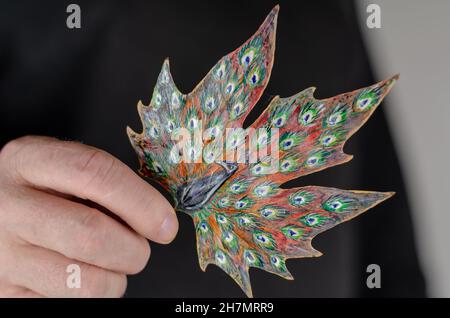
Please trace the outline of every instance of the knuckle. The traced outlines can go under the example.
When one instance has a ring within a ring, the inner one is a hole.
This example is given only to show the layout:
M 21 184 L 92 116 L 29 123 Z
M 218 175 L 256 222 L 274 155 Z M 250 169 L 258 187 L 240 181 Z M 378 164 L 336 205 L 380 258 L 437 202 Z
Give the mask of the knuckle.
M 106 271 L 91 265 L 83 265 L 81 271 L 82 279 L 81 284 L 81 288 L 76 291 L 80 294 L 78 296 L 85 298 L 103 297 L 107 294 L 109 287 L 108 278 L 108 274 Z
M 24 136 L 9 141 L 9 142 L 6 143 L 2 149 L 2 153 L 11 151 L 13 152 L 21 148 L 25 145 L 28 144 L 37 138 L 38 137 L 32 136 Z
M 15 154 L 20 150 L 27 146 L 40 141 L 47 140 L 48 142 L 56 140 L 56 139 L 48 137 L 30 136 L 24 136 L 12 140 L 6 143 L 0 151 L 0 156 L 5 156 L 10 157 L 10 156 Z
M 83 258 L 85 262 L 94 262 L 102 248 L 104 241 L 103 235 L 100 230 L 102 228 L 101 223 L 101 218 L 96 212 L 88 210 L 80 219 L 80 230 L 77 232 L 80 233 L 80 237 L 74 240 L 75 246 L 74 250 L 79 250 L 72 253 L 76 254 L 80 254 Z
M 17 138 L 16 140 L 12 140 L 5 144 L 1 150 L 0 151 L 0 157 L 3 158 L 8 155 L 17 151 L 18 147 L 18 143 L 20 143 Z
M 88 192 L 90 187 L 94 187 L 98 189 L 102 189 L 102 185 L 105 185 L 113 176 L 116 169 L 116 162 L 115 158 L 108 154 L 100 150 L 96 149 L 92 149 L 87 151 L 81 155 L 78 161 L 75 165 L 75 169 L 78 170 L 79 175 L 83 178 L 84 189 Z
M 11 161 L 11 160 L 19 150 L 23 149 L 23 147 L 27 144 L 27 140 L 32 137 L 20 137 L 22 138 L 15 139 L 10 141 L 3 146 L 3 147 L 0 151 L 0 161 L 4 162 L 7 161 Z
M 81 284 L 81 287 L 78 292 L 80 297 L 88 298 L 109 297 L 121 297 L 125 293 L 127 285 L 127 280 L 125 275 L 112 272 L 90 265 L 84 265 L 84 268 L 82 270 L 85 274 Z
M 25 136 L 12 140 L 5 144 L 0 150 L 0 167 L 6 167 L 5 172 L 10 176 L 18 176 L 14 172 L 20 170 L 23 159 L 29 152 L 34 151 L 32 147 L 40 143 L 46 144 L 51 143 L 57 141 L 57 139 L 48 137 L 32 136 Z

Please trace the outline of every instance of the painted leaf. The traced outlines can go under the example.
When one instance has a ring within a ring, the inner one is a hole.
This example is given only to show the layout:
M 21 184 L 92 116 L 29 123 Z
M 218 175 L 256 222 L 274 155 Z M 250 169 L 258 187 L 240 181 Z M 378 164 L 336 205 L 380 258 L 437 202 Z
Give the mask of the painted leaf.
M 220 60 L 190 94 L 183 94 L 176 87 L 170 74 L 168 60 L 164 62 L 150 104 L 145 106 L 139 101 L 138 109 L 143 125 L 143 132 L 138 134 L 128 128 L 129 138 L 138 155 L 141 174 L 156 180 L 173 196 L 178 211 L 188 213 L 194 219 L 200 267 L 205 270 L 208 264 L 216 264 L 235 280 L 248 296 L 253 296 L 248 272 L 250 267 L 256 267 L 289 279 L 293 279 L 285 264 L 286 259 L 321 256 L 310 244 L 316 235 L 358 215 L 393 195 L 393 193 L 342 190 L 315 186 L 287 189 L 279 187 L 287 181 L 349 161 L 353 157 L 343 152 L 344 143 L 365 123 L 397 80 L 397 76 L 362 89 L 321 100 L 313 98 L 314 88 L 309 88 L 291 97 L 283 98 L 275 97 L 256 121 L 246 129 L 241 128 L 245 118 L 258 101 L 268 83 L 274 58 L 278 5 L 270 13 L 256 33 L 240 47 Z M 269 158 L 277 153 L 275 164 Z

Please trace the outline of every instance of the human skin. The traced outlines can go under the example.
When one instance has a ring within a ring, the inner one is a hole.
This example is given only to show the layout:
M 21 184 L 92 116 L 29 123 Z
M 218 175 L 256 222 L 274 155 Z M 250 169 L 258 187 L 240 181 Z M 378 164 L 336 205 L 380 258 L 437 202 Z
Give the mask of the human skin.
M 127 275 L 139 273 L 146 265 L 150 256 L 149 241 L 166 244 L 173 240 L 178 230 L 178 222 L 173 208 L 164 197 L 123 163 L 104 151 L 76 142 L 62 141 L 47 137 L 27 136 L 9 142 L 0 150 L 0 297 L 121 297 L 126 290 Z M 66 282 L 69 275 L 66 268 L 71 264 L 79 265 L 81 277 L 81 288 L 69 288 Z

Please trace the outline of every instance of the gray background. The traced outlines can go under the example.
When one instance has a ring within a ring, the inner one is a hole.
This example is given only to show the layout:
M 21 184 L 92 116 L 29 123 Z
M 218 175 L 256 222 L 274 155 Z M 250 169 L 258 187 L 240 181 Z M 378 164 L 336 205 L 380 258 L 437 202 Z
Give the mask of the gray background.
M 450 85 L 450 1 L 441 0 L 425 1 L 416 0 L 378 1 L 357 1 L 360 24 L 377 79 L 382 79 L 400 72 L 400 80 L 387 98 L 386 110 L 390 126 L 401 162 L 413 213 L 414 227 L 420 260 L 427 282 L 429 296 L 450 297 L 450 213 L 449 209 L 450 179 L 449 159 L 450 155 L 450 105 L 449 101 Z M 369 3 L 377 3 L 381 8 L 381 29 L 369 29 L 366 25 L 367 14 L 366 9 Z

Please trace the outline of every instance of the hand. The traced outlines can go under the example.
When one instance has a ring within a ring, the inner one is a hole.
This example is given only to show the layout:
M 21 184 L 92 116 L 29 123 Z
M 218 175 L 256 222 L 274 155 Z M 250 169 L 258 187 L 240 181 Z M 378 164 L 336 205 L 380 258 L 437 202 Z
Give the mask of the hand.
M 136 274 L 144 268 L 149 258 L 150 248 L 146 238 L 159 243 L 170 243 L 178 231 L 178 222 L 172 206 L 160 193 L 149 185 L 124 164 L 106 152 L 75 142 L 67 142 L 45 137 L 24 137 L 8 143 L 0 152 L 0 297 L 121 297 L 126 289 L 126 274 Z M 67 284 L 67 269 L 70 264 L 80 265 L 81 288 L 69 288 Z M 117 217 L 113 218 L 86 204 L 92 202 L 108 210 Z M 119 217 L 123 222 L 117 221 Z

